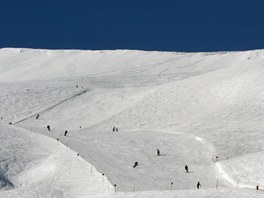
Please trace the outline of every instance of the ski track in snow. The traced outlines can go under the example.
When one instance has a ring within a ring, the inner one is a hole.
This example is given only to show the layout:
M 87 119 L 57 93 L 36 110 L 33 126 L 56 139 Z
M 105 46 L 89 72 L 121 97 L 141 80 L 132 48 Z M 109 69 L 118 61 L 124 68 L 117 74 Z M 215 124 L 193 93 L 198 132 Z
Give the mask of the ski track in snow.
M 53 109 L 54 108 L 64 103 L 73 99 L 86 93 L 88 92 L 86 91 L 90 91 L 88 89 L 83 91 L 82 90 L 79 94 L 78 92 L 77 94 L 63 100 L 59 102 L 58 103 L 51 106 L 39 112 L 35 113 L 34 114 L 30 116 L 19 120 L 14 122 L 13 124 L 17 124 L 21 122 L 28 120 L 26 119 L 34 118 L 38 115 L 36 114 L 41 114 Z

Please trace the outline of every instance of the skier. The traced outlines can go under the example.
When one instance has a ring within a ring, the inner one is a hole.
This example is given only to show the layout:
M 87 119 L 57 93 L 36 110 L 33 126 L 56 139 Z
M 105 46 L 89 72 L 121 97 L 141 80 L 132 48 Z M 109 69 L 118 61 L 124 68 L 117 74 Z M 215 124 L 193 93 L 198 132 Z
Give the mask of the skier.
M 64 134 L 64 136 L 66 136 L 68 132 L 67 129 Z
M 137 167 L 138 166 L 138 162 L 135 162 L 133 168 Z
M 113 128 L 113 132 L 115 132 L 115 125 Z
M 161 150 L 157 149 L 157 156 L 160 156 L 160 151 Z
M 201 186 L 200 182 L 198 181 L 197 185 L 197 189 L 199 189 Z
M 36 119 L 40 118 L 39 117 L 39 114 L 37 114 Z
M 47 128 L 50 132 L 50 127 L 51 126 L 47 125 Z
M 116 132 L 118 132 L 118 128 L 116 128 Z
M 187 173 L 189 173 L 189 169 L 187 165 L 185 165 L 186 174 Z

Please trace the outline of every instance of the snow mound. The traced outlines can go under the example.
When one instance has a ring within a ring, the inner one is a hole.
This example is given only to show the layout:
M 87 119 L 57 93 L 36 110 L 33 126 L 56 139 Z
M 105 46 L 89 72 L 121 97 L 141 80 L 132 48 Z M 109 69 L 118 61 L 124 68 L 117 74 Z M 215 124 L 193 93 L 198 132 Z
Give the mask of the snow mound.
M 6 191 L 0 191 L 0 196 L 3 197 L 59 197 L 78 197 L 98 195 L 103 195 L 108 191 L 113 191 L 111 184 L 109 184 L 106 177 L 102 185 L 101 176 L 94 167 L 89 164 L 74 152 L 59 142 L 38 134 L 16 127 L 7 127 L 1 126 L 0 139 L 4 142 L 1 142 L 1 155 L 0 167 L 5 167 L 1 180 L 2 188 Z M 90 186 L 89 190 L 85 190 L 87 186 Z

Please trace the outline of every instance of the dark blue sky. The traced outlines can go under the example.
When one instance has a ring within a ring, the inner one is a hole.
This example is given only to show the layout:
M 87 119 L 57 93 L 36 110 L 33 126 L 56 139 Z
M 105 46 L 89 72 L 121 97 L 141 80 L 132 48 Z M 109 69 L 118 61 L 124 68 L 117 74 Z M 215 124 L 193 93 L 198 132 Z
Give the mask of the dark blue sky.
M 257 49 L 264 48 L 264 0 L 148 0 L 0 0 L 0 48 L 7 47 L 39 48 L 54 49 L 129 49 L 171 51 L 223 51 Z

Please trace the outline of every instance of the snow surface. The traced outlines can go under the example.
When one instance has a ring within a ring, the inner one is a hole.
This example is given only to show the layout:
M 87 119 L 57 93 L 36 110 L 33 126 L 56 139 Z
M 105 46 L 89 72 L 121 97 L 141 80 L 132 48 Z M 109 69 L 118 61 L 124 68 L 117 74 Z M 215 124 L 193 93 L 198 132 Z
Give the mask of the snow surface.
M 264 182 L 263 166 L 264 130 L 264 85 L 263 50 L 240 52 L 197 53 L 153 52 L 123 50 L 107 51 L 51 50 L 16 49 L 6 48 L 0 50 L 0 139 L 1 143 L 0 152 L 0 197 L 7 197 L 220 197 L 253 197 L 263 194 Z M 185 173 L 184 167 L 187 163 L 191 173 Z M 196 185 L 199 180 L 203 187 L 197 191 Z M 139 161 L 139 167 L 132 168 L 135 161 Z M 118 127 L 119 132 L 112 132 L 113 126 Z M 257 184 L 261 187 L 257 195 L 255 188 Z M 156 149 L 161 150 L 161 156 L 156 156 Z M 51 125 L 51 132 L 46 129 L 47 125 Z M 64 130 L 68 130 L 68 134 L 64 138 Z

